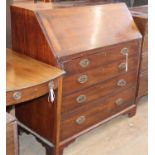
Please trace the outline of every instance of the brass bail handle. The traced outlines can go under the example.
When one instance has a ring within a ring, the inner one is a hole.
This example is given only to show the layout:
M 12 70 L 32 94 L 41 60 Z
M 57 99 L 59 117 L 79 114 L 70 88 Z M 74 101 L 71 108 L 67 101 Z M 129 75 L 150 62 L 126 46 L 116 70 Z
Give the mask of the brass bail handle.
M 125 57 L 126 64 L 125 62 L 126 65 L 125 70 L 127 73 L 128 69 L 128 57 L 129 49 L 125 47 L 126 48 L 122 48 L 121 52 Z

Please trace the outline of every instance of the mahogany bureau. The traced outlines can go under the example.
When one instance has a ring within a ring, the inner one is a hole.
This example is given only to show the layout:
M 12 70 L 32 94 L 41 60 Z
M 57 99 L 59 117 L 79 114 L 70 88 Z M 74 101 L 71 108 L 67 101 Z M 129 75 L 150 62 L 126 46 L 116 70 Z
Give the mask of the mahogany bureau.
M 60 116 L 60 128 L 56 129 L 58 134 L 57 138 L 58 142 L 55 146 L 55 155 L 62 154 L 63 148 L 82 134 L 121 114 L 127 114 L 132 117 L 136 112 L 136 106 L 135 101 L 136 93 L 141 50 L 141 35 L 135 24 L 131 15 L 127 7 L 124 3 L 110 4 L 95 6 L 91 6 L 67 8 L 57 8 L 53 9 L 52 3 L 24 4 L 13 4 L 11 8 L 12 30 L 12 45 L 13 49 L 49 64 L 56 66 L 66 71 L 63 82 L 62 99 L 61 107 L 59 112 Z M 56 133 L 52 128 L 49 121 L 43 120 L 41 115 L 36 116 L 41 119 L 44 123 L 39 122 L 49 128 L 45 130 L 40 126 L 37 128 L 42 128 L 42 133 L 47 140 L 54 142 L 52 135 Z M 22 113 L 24 109 L 22 109 L 17 109 L 17 113 L 20 113 L 20 117 L 17 116 L 23 123 L 28 122 Z M 43 98 L 39 98 L 37 102 L 42 103 L 46 106 L 46 102 Z M 50 110 L 42 109 L 47 115 L 49 118 L 51 115 Z M 39 108 L 39 106 L 33 109 L 34 114 Z M 26 110 L 33 111 L 30 108 Z
M 139 98 L 148 94 L 148 7 L 147 5 L 143 5 L 145 6 L 134 7 L 130 9 L 131 12 L 136 24 L 137 24 L 138 27 L 143 36 L 142 47 L 142 51 L 140 67 L 139 74 L 139 85 L 137 97 L 139 100 Z

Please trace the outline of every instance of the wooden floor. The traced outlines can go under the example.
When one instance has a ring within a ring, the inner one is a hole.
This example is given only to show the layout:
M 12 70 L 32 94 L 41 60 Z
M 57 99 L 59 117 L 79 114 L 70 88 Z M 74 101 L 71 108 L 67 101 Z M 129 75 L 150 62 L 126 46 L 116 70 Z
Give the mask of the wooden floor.
M 73 143 L 67 147 L 64 151 L 64 155 L 147 155 L 147 101 L 147 97 L 143 97 L 138 105 L 138 110 L 136 116 L 129 118 L 126 116 L 121 116 L 99 127 L 84 135 L 80 137 Z M 45 155 L 45 151 L 41 144 L 38 143 L 33 136 L 24 134 L 20 137 L 20 155 Z

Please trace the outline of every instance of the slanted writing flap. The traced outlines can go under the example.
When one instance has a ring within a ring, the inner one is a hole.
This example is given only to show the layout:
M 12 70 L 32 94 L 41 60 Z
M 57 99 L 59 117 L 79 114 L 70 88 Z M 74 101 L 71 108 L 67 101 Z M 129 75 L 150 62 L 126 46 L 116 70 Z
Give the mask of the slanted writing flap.
M 138 30 L 129 11 L 127 7 L 124 3 L 119 3 L 115 4 L 110 4 L 94 6 L 87 6 L 68 8 L 60 8 L 51 10 L 51 9 L 39 11 L 36 12 L 37 18 L 46 37 L 50 46 L 55 52 L 58 57 L 64 57 L 76 54 L 81 52 L 90 50 L 115 44 L 141 38 L 141 35 Z

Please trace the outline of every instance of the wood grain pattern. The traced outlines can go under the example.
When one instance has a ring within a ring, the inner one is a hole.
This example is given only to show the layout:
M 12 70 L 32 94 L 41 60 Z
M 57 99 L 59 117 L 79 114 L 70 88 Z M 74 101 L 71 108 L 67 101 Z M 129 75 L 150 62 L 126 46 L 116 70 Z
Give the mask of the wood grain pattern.
M 121 75 L 115 77 L 111 79 L 109 79 L 105 81 L 92 86 L 77 92 L 71 94 L 63 97 L 62 108 L 62 112 L 63 114 L 67 114 L 71 112 L 75 111 L 80 107 L 90 104 L 94 101 L 96 101 L 102 97 L 106 96 L 109 94 L 111 94 L 117 91 L 125 90 L 132 86 L 136 84 L 135 77 L 136 79 L 136 71 L 132 71 L 134 72 L 125 73 Z M 77 101 L 77 97 L 81 95 L 85 95 L 86 97 L 86 101 L 82 103 L 78 103 Z M 126 85 L 123 87 L 121 87 L 117 86 L 117 82 L 121 79 L 122 79 L 126 81 Z
M 56 68 L 43 63 L 26 56 L 12 51 L 9 49 L 7 49 L 7 62 L 6 66 L 7 70 L 7 84 L 6 88 L 7 94 L 7 105 L 9 105 L 23 102 L 31 99 L 36 98 L 47 93 L 48 91 L 48 84 L 49 82 L 63 74 L 64 72 L 59 69 Z M 22 95 L 21 99 L 17 100 L 16 101 L 13 97 L 13 93 L 17 91 L 20 91 Z M 55 84 L 55 88 L 57 87 L 57 83 L 55 79 L 55 81 L 56 85 Z
M 124 3 L 116 4 L 93 6 L 85 6 L 62 8 L 54 8 L 52 4 L 46 3 L 45 5 L 42 3 L 35 4 L 27 3 L 23 3 L 19 4 L 15 4 L 11 7 L 12 17 L 13 49 L 18 49 L 17 52 L 23 53 L 37 59 L 65 70 L 67 73 L 64 77 L 62 85 L 62 95 L 63 93 L 62 103 L 51 105 L 48 104 L 45 96 L 38 99 L 38 101 L 31 101 L 23 106 L 21 104 L 17 112 L 18 118 L 28 126 L 41 135 L 55 144 L 54 155 L 61 155 L 65 146 L 67 145 L 80 135 L 122 114 L 129 114 L 129 116 L 133 116 L 136 111 L 135 97 L 137 84 L 139 64 L 141 53 L 141 35 L 136 26 L 130 13 Z M 88 96 L 89 103 L 82 106 L 76 106 L 75 98 L 82 93 L 86 93 Z M 79 117 L 85 114 L 91 118 L 88 120 L 87 124 L 81 127 L 75 126 L 73 122 Z M 115 85 L 117 81 L 115 81 L 122 77 L 128 82 L 124 88 L 117 89 Z M 117 108 L 114 103 L 114 100 L 122 95 L 125 99 L 125 104 Z M 77 79 L 84 74 L 88 75 L 88 81 L 85 83 L 78 83 Z M 86 68 L 82 68 L 79 64 L 82 59 L 89 59 L 89 64 Z M 122 63 L 128 62 L 128 71 L 120 70 L 119 65 Z M 120 55 L 121 49 L 128 46 L 129 51 L 127 56 Z M 44 128 L 39 125 L 40 120 L 46 124 L 48 124 L 48 128 Z M 25 118 L 23 114 L 30 113 L 29 118 Z M 60 96 L 58 92 L 56 96 Z M 73 130 L 69 130 L 71 126 Z
M 86 72 L 76 74 L 64 77 L 63 90 L 63 96 L 81 89 L 85 88 L 94 84 L 96 84 L 100 82 L 111 78 L 117 75 L 119 75 L 126 72 L 124 68 L 124 70 L 120 70 L 118 67 L 121 63 L 125 62 L 125 59 L 121 60 L 119 60 L 113 63 L 110 63 L 106 65 L 103 65 L 94 69 L 86 71 Z M 138 57 L 130 57 L 128 61 L 128 72 L 133 71 L 131 70 L 137 69 L 138 65 L 137 60 L 138 62 Z M 80 83 L 79 84 L 78 79 L 81 75 L 86 75 L 88 77 L 88 81 L 87 81 L 84 83 Z
M 11 6 L 11 23 L 12 43 L 12 49 L 17 52 L 24 54 L 41 61 L 49 64 L 57 66 L 57 60 L 55 59 L 53 54 L 50 49 L 38 23 L 36 19 L 33 11 L 24 9 L 25 8 L 20 8 L 15 6 Z M 26 3 L 25 1 L 24 5 Z M 37 46 L 40 45 L 42 46 Z
M 88 105 L 83 108 L 79 109 L 76 113 L 67 115 L 67 116 L 62 118 L 61 133 L 61 140 L 63 140 L 70 137 L 79 132 L 86 129 L 90 126 L 120 111 L 132 105 L 133 103 L 134 105 L 134 97 L 136 89 L 135 88 L 126 89 L 125 91 L 118 93 L 115 94 L 115 93 L 111 96 L 106 96 L 106 99 L 102 98 L 100 98 L 100 102 L 97 102 L 94 107 L 94 105 Z M 85 116 L 86 119 L 83 124 L 80 125 L 76 124 L 76 119 L 80 117 L 81 116 Z M 116 105 L 115 102 L 118 98 L 123 98 L 125 103 L 119 106 Z M 75 130 L 70 130 L 70 129 L 74 129 Z
M 55 135 L 53 134 L 54 128 L 54 105 L 55 103 L 56 105 L 56 99 L 54 103 L 54 104 L 53 104 L 48 102 L 48 98 L 47 94 L 36 99 L 29 101 L 25 102 L 22 104 L 16 105 L 16 116 L 20 122 L 21 122 L 37 133 L 41 136 L 45 138 L 51 142 L 54 142 L 54 137 Z M 56 94 L 57 94 L 56 90 L 55 93 Z
M 124 48 L 128 48 L 129 52 L 128 56 L 130 57 L 133 56 L 138 56 L 139 52 L 136 50 L 139 46 L 139 43 L 135 40 L 133 41 L 124 43 L 111 46 L 98 49 L 91 51 L 91 54 L 83 55 L 85 56 L 77 57 L 76 59 L 65 61 L 64 60 L 63 65 L 67 75 L 83 72 L 100 66 L 103 65 L 108 64 L 121 59 L 125 59 L 125 57 L 121 52 L 122 49 Z M 81 67 L 80 64 L 81 61 L 85 59 L 88 59 L 89 63 L 90 64 L 86 67 Z M 70 67 L 71 66 L 73 67 Z
M 58 80 L 58 87 L 55 91 L 55 99 L 54 103 L 52 103 L 48 102 L 48 97 L 49 96 L 45 95 L 33 100 L 25 102 L 22 104 L 16 105 L 16 116 L 19 120 L 21 122 L 37 133 L 41 136 L 45 138 L 49 141 L 53 143 L 55 145 L 54 154 L 58 154 L 60 150 L 59 149 L 59 143 L 60 137 L 59 139 L 60 132 L 60 128 L 61 114 L 60 116 L 61 108 L 62 88 L 62 77 L 59 77 Z M 24 116 L 28 115 L 27 116 L 27 117 Z M 29 115 L 26 114 L 28 113 Z
M 82 55 L 86 51 L 114 44 L 118 44 L 118 43 L 136 39 L 141 38 L 140 34 L 137 30 L 137 28 L 126 6 L 122 3 L 123 4 L 113 4 L 94 6 L 79 7 L 69 8 L 54 9 L 54 11 L 47 10 L 37 11 L 37 18 L 48 41 L 51 48 L 58 57 L 71 57 L 71 55 L 75 55 L 81 53 Z M 120 19 L 116 21 L 118 22 L 114 22 L 115 19 Z M 114 23 L 112 25 L 106 23 Z M 111 12 L 115 12 L 114 14 Z M 111 16 L 108 15 L 111 14 Z M 115 29 L 112 28 L 115 27 Z

